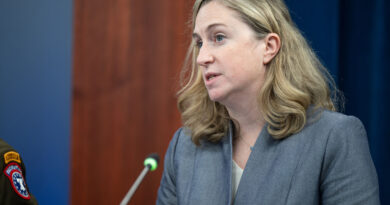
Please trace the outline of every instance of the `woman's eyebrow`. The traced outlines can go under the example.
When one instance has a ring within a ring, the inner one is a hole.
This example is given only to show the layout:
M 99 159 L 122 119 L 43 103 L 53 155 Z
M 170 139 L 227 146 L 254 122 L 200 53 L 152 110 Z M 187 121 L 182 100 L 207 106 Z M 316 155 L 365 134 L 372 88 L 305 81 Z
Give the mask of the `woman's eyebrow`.
M 193 33 L 192 36 L 193 39 L 200 39 L 200 37 L 197 33 Z
M 207 32 L 218 26 L 222 26 L 226 27 L 226 25 L 222 23 L 215 23 L 208 25 L 206 29 L 206 33 Z M 192 34 L 193 39 L 196 38 L 200 38 L 200 35 L 195 32 Z

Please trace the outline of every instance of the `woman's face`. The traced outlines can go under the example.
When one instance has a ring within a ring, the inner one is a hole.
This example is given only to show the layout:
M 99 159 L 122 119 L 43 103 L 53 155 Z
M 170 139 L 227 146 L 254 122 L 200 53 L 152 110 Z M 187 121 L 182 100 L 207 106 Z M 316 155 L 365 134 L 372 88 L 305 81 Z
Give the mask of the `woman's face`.
M 211 1 L 201 7 L 196 19 L 193 37 L 199 49 L 199 53 L 197 57 L 197 61 L 202 73 L 204 82 L 211 100 L 216 101 L 227 106 L 231 103 L 236 103 L 249 98 L 257 97 L 264 81 L 265 71 L 265 64 L 263 59 L 266 46 L 264 40 L 257 39 L 253 30 L 245 23 L 240 18 L 236 12 L 226 7 L 217 1 Z

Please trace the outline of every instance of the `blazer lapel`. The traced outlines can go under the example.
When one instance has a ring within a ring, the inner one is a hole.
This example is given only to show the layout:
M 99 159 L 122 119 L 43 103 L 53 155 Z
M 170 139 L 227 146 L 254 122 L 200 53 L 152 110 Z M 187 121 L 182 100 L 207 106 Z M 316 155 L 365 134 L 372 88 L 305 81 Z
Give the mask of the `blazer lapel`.
M 288 196 L 293 177 L 297 170 L 299 162 L 299 160 L 307 140 L 299 140 L 298 136 L 291 136 L 283 140 L 275 140 L 268 132 L 266 126 L 264 126 L 256 142 L 252 152 L 248 160 L 245 168 L 236 194 L 235 205 L 248 204 L 285 204 Z
M 231 192 L 232 158 L 232 130 L 230 125 L 229 133 L 217 144 L 206 142 L 197 149 L 194 165 L 194 174 L 191 180 L 191 185 L 190 196 L 187 201 L 187 204 L 193 204 L 214 205 L 216 204 L 231 205 Z
M 284 197 L 276 197 L 269 194 L 277 194 L 283 196 L 285 189 L 278 187 L 286 183 L 276 184 L 271 184 L 268 182 L 278 182 L 280 176 L 278 176 L 282 170 L 274 170 L 281 167 L 278 164 L 278 147 L 276 146 L 280 141 L 275 140 L 268 134 L 266 126 L 264 126 L 256 142 L 249 158 L 240 181 L 235 200 L 235 205 L 246 204 L 283 204 L 282 199 Z M 276 189 L 278 191 L 273 193 Z

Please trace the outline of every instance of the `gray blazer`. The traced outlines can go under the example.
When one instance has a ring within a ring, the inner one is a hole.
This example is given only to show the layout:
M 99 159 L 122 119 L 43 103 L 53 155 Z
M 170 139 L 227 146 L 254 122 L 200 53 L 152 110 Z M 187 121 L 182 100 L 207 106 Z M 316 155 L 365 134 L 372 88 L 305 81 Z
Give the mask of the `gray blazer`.
M 368 205 L 375 205 L 380 204 L 377 176 L 370 154 L 365 130 L 360 120 L 354 117 L 324 110 L 319 116 L 309 117 L 308 122 L 302 131 L 283 140 L 274 140 L 264 127 L 248 160 L 241 179 L 234 202 L 237 205 L 277 205 L 281 204 L 296 205 L 314 205 L 318 204 L 347 205 L 357 204 Z M 188 129 L 180 128 L 175 134 L 166 153 L 164 165 L 164 170 L 158 194 L 157 204 L 208 205 L 232 205 L 231 177 L 232 173 L 232 131 L 217 144 L 206 142 L 198 147 L 193 144 Z

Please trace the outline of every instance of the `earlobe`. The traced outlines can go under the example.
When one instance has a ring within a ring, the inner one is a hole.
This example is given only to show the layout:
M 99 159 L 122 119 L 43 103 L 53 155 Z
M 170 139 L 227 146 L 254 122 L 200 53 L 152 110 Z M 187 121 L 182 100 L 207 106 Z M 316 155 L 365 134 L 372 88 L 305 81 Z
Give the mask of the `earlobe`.
M 266 46 L 264 54 L 263 62 L 264 64 L 268 64 L 277 54 L 279 51 L 281 43 L 280 38 L 276 33 L 269 33 L 264 39 Z

